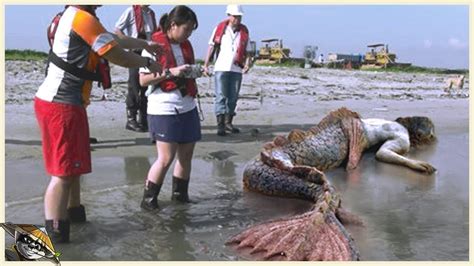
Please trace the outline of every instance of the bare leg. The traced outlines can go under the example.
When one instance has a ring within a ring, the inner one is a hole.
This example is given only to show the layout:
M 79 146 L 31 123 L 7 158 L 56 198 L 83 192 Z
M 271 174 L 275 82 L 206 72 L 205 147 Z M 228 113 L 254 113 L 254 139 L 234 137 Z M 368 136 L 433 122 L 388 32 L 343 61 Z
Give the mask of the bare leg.
M 164 180 L 166 174 L 173 160 L 176 153 L 178 147 L 178 143 L 169 143 L 158 141 L 156 143 L 158 157 L 150 168 L 147 177 L 147 181 L 150 181 L 156 184 L 162 184 Z
M 68 201 L 71 185 L 73 179 L 79 179 L 79 176 L 70 177 L 66 177 L 60 178 L 61 177 L 52 176 L 49 184 L 46 190 L 44 198 L 45 214 L 46 220 L 67 220 L 67 207 Z
M 195 145 L 194 141 L 193 143 L 179 144 L 177 150 L 177 161 L 174 168 L 173 176 L 186 180 L 189 180 L 191 170 L 193 153 Z

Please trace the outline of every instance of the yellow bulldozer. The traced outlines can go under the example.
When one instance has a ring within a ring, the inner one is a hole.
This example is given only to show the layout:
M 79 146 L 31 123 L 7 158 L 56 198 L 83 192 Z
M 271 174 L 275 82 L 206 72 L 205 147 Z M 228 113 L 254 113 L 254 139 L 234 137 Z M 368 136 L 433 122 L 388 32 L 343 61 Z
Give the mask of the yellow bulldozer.
M 380 43 L 376 44 L 372 44 L 367 46 L 370 50 L 365 54 L 364 59 L 363 65 L 361 67 L 362 69 L 373 68 L 385 68 L 396 64 L 395 61 L 397 57 L 395 53 L 390 53 L 388 49 L 388 45 Z
M 258 52 L 256 63 L 281 63 L 290 58 L 290 52 L 291 52 L 289 48 L 284 48 L 282 39 L 267 39 L 260 41 L 264 44 L 260 48 Z

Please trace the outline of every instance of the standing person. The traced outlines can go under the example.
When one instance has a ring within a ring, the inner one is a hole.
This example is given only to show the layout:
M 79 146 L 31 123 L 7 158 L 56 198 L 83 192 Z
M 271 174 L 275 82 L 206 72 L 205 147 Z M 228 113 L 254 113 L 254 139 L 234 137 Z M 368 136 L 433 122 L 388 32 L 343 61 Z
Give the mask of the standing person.
M 240 133 L 239 129 L 233 126 L 233 119 L 236 114 L 235 111 L 242 81 L 242 74 L 248 72 L 250 65 L 250 57 L 248 53 L 249 32 L 246 26 L 242 22 L 243 11 L 240 5 L 228 5 L 226 11 L 228 18 L 217 25 L 212 34 L 209 42 L 209 46 L 205 60 L 204 67 L 206 73 L 209 74 L 208 66 L 215 53 L 217 58 L 214 66 L 215 76 L 215 112 L 217 120 L 217 133 L 220 137 L 226 135 L 226 131 L 233 133 Z
M 192 46 L 188 39 L 198 26 L 197 18 L 194 12 L 187 6 L 180 5 L 173 8 L 168 14 L 164 14 L 160 19 L 160 30 L 152 35 L 152 40 L 161 45 L 163 52 L 157 55 L 156 59 L 164 68 L 163 74 L 158 76 L 152 74 L 145 68 L 140 69 L 140 85 L 145 86 L 151 86 L 151 93 L 148 97 L 148 114 L 149 130 L 151 139 L 156 142 L 156 146 L 158 157 L 151 167 L 146 178 L 143 199 L 140 206 L 146 210 L 154 210 L 159 208 L 157 198 L 166 174 L 176 155 L 177 159 L 173 171 L 172 194 L 172 200 L 189 203 L 188 191 L 191 169 L 191 164 L 195 143 L 201 139 L 201 127 L 195 99 L 197 92 L 197 86 L 191 65 L 194 64 L 194 54 Z M 144 51 L 142 55 L 152 57 L 148 52 Z
M 320 54 L 319 58 L 318 59 L 318 63 L 322 63 L 320 64 L 324 63 L 324 59 L 323 54 Z
M 147 40 L 151 40 L 151 35 L 157 28 L 155 14 L 153 10 L 149 8 L 149 5 L 133 5 L 126 9 L 116 23 L 115 27 L 116 27 L 115 33 L 119 36 L 127 36 Z M 125 128 L 128 130 L 139 132 L 147 132 L 148 128 L 146 116 L 147 106 L 147 99 L 145 95 L 146 88 L 139 86 L 138 68 L 129 68 L 128 90 L 126 100 L 126 108 L 127 120 Z M 133 51 L 138 54 L 141 54 L 142 49 L 134 49 Z
M 91 156 L 89 138 L 89 130 L 86 107 L 90 102 L 89 98 L 93 82 L 83 73 L 93 73 L 102 57 L 115 64 L 126 67 L 135 67 L 146 66 L 153 72 L 161 71 L 160 65 L 152 60 L 124 50 L 123 48 L 143 48 L 154 52 L 159 46 L 155 43 L 151 43 L 141 40 L 124 37 L 120 38 L 106 31 L 96 17 L 95 10 L 100 6 L 96 5 L 71 5 L 66 8 L 59 21 L 55 35 L 51 52 L 56 58 L 55 63 L 49 62 L 47 75 L 37 91 L 34 101 L 34 108 L 42 139 L 43 155 L 46 171 L 52 176 L 44 195 L 45 221 L 47 231 L 54 241 L 61 242 L 69 242 L 69 222 L 86 222 L 85 210 L 80 200 L 80 175 L 91 172 Z

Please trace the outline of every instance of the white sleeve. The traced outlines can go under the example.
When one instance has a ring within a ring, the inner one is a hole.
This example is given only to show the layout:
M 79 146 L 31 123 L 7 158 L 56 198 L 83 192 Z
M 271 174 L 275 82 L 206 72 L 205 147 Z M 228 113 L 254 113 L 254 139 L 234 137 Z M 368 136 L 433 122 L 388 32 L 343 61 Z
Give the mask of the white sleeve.
M 124 11 L 118 20 L 115 25 L 115 28 L 120 30 L 126 34 L 123 30 L 127 29 L 131 21 L 132 11 L 131 13 L 132 9 L 131 6 Z
M 213 31 L 209 40 L 209 44 L 208 42 L 209 45 L 214 45 L 214 40 L 213 42 L 214 37 L 217 27 L 215 27 Z
M 151 58 L 156 61 L 155 57 L 147 51 L 145 50 L 143 50 L 141 56 Z M 151 73 L 151 71 L 146 67 L 140 67 L 139 69 L 139 73 Z

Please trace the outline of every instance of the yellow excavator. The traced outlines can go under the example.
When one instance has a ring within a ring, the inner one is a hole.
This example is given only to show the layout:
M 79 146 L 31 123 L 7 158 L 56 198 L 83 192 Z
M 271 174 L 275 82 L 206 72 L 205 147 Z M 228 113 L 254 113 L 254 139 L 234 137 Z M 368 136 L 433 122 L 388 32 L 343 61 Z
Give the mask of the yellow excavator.
M 282 39 L 267 39 L 260 41 L 264 44 L 259 49 L 256 63 L 281 63 L 286 60 L 290 58 L 290 52 L 291 52 L 289 48 L 284 48 Z
M 367 46 L 370 50 L 365 54 L 364 58 L 364 62 L 361 67 L 362 69 L 373 68 L 384 68 L 395 65 L 396 54 L 390 53 L 388 49 L 388 45 L 380 43 L 376 44 L 372 44 Z

